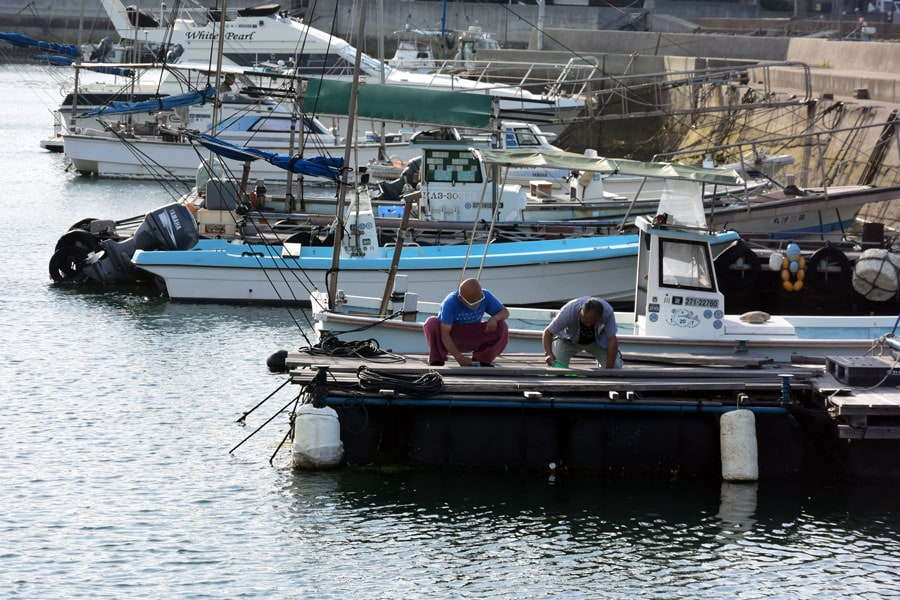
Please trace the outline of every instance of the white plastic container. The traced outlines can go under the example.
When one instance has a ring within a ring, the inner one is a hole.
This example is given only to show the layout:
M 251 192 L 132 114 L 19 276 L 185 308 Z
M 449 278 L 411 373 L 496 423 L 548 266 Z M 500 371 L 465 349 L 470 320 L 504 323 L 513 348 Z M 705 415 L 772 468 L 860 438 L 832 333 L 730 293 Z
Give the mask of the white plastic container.
M 297 468 L 313 469 L 334 467 L 340 463 L 343 455 L 343 445 L 340 438 L 340 427 L 337 413 L 330 407 L 317 408 L 310 404 L 304 404 L 298 409 L 294 427 L 294 438 L 292 442 L 291 453 L 292 465 Z

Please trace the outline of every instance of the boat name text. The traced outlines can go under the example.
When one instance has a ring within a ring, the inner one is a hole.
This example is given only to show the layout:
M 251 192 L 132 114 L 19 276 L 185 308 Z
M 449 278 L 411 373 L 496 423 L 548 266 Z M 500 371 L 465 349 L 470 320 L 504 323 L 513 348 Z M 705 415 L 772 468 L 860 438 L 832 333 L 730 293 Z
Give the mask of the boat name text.
M 197 32 L 187 32 L 186 36 L 188 40 L 217 40 L 219 36 L 215 33 L 204 31 Z M 225 32 L 225 41 L 252 41 L 253 37 L 256 31 L 247 33 Z

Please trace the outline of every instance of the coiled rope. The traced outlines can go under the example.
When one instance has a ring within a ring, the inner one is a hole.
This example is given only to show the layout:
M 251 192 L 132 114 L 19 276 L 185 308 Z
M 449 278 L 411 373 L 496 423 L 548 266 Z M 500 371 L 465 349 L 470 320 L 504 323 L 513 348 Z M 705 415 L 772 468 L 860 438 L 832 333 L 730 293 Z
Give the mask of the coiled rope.
M 421 375 L 386 374 L 375 371 L 362 364 L 357 371 L 360 388 L 364 390 L 389 390 L 411 396 L 429 396 L 439 393 L 443 388 L 442 376 L 433 370 Z
M 378 342 L 375 338 L 355 341 L 343 341 L 333 334 L 323 332 L 318 343 L 312 346 L 300 348 L 301 351 L 314 355 L 336 357 L 353 357 L 372 362 L 384 362 L 388 363 L 399 362 L 405 362 L 405 357 L 380 349 Z

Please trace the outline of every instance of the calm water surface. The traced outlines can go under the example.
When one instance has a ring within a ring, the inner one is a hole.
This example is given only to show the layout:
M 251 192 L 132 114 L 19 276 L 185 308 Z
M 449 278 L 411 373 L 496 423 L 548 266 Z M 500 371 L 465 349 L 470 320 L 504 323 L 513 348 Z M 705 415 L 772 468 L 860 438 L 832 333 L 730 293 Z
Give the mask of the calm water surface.
M 4 411 L 0 431 L 0 597 L 9 598 L 846 598 L 900 597 L 900 491 L 896 487 L 765 483 L 755 486 L 727 486 L 717 482 L 617 481 L 469 474 L 347 472 L 300 474 L 286 468 L 283 450 L 268 464 L 288 426 L 282 415 L 232 454 L 228 451 L 287 403 L 295 390 L 284 388 L 239 426 L 235 419 L 280 386 L 284 377 L 267 373 L 264 360 L 273 350 L 305 345 L 304 312 L 277 309 L 167 304 L 150 290 L 89 290 L 51 287 L 46 266 L 56 240 L 72 223 L 86 217 L 125 218 L 169 202 L 169 193 L 159 185 L 85 180 L 67 172 L 64 158 L 41 151 L 37 142 L 50 131 L 52 109 L 60 100 L 58 78 L 37 67 L 0 66 L 0 188 L 5 208 L 0 239 L 0 389 Z

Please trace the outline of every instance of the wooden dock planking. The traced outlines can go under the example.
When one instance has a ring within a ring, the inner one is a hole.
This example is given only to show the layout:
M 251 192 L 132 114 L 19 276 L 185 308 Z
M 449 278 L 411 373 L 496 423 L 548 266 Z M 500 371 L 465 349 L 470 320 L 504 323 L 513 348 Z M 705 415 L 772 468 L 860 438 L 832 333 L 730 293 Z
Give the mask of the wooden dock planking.
M 900 392 L 895 388 L 857 388 L 849 395 L 839 395 L 829 396 L 828 403 L 833 409 L 833 413 L 838 416 L 854 416 L 858 415 L 873 416 L 877 415 L 884 416 L 900 416 Z
M 724 392 L 764 393 L 770 398 L 782 389 L 782 374 L 792 374 L 791 384 L 795 389 L 799 386 L 809 388 L 811 378 L 823 371 L 819 368 L 782 365 L 776 368 L 745 368 L 731 366 L 719 367 L 664 366 L 657 364 L 627 364 L 625 369 L 580 368 L 562 369 L 546 367 L 541 354 L 507 355 L 498 359 L 495 367 L 461 367 L 451 364 L 439 367 L 428 366 L 426 355 L 410 355 L 402 362 L 366 362 L 354 357 L 327 357 L 297 353 L 289 355 L 287 363 L 293 367 L 292 376 L 295 383 L 306 383 L 319 367 L 327 367 L 330 381 L 341 386 L 353 386 L 359 382 L 358 371 L 361 365 L 386 376 L 412 376 L 435 372 L 440 374 L 443 384 L 442 394 L 477 394 L 517 396 L 555 394 L 597 394 L 613 397 L 618 393 L 625 401 L 629 394 L 691 392 L 720 394 Z M 390 382 L 386 380 L 383 394 L 391 394 Z M 582 363 L 589 368 L 593 361 L 586 360 Z
M 320 365 L 327 366 L 332 370 L 355 370 L 363 365 L 373 369 L 405 373 L 436 371 L 447 377 L 462 374 L 489 376 L 495 370 L 509 376 L 540 374 L 558 376 L 573 373 L 585 377 L 601 377 L 622 378 L 639 377 L 646 373 L 664 373 L 670 377 L 692 376 L 705 371 L 718 374 L 730 373 L 744 377 L 771 377 L 782 372 L 807 377 L 821 373 L 823 369 L 813 366 L 791 365 L 765 365 L 756 359 L 745 360 L 740 358 L 733 360 L 723 356 L 719 362 L 710 362 L 711 357 L 703 357 L 706 361 L 697 365 L 664 363 L 660 364 L 626 362 L 624 369 L 602 369 L 595 367 L 594 361 L 576 358 L 568 369 L 548 367 L 541 354 L 521 354 L 503 355 L 497 359 L 493 368 L 481 367 L 460 367 L 451 358 L 444 366 L 429 366 L 426 354 L 408 354 L 398 360 L 367 360 L 356 357 L 336 356 L 332 357 L 305 353 L 289 353 L 285 362 L 289 368 L 300 367 L 310 368 Z

